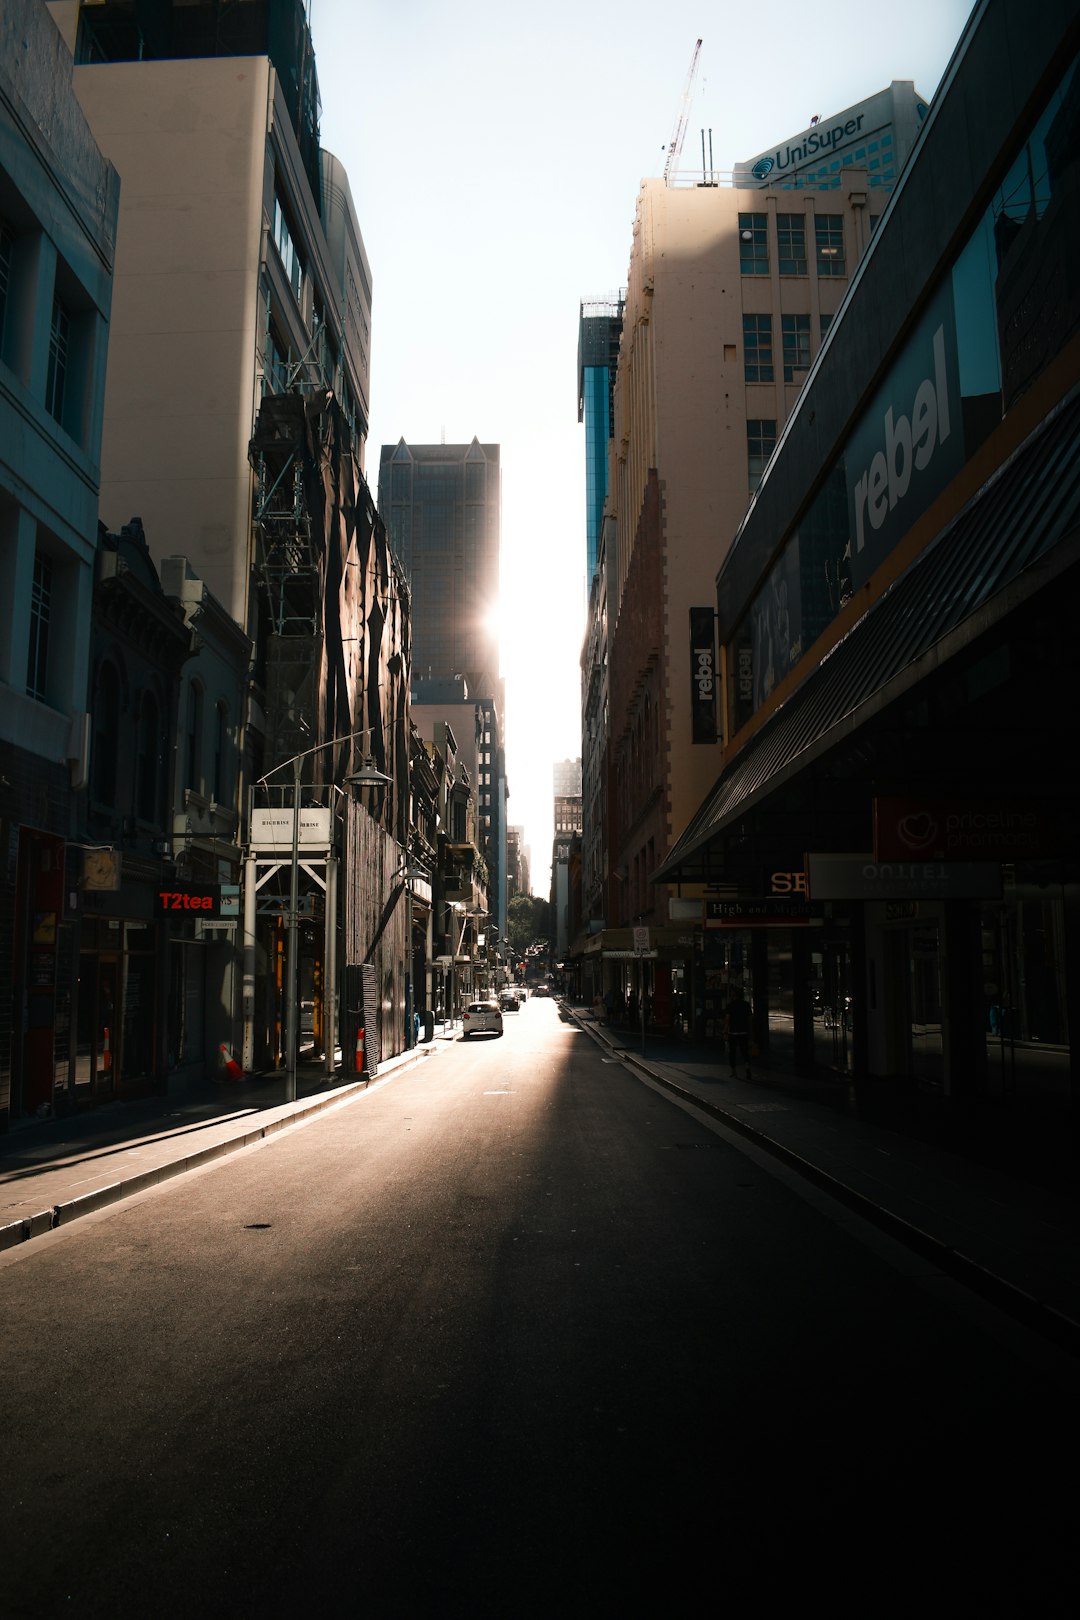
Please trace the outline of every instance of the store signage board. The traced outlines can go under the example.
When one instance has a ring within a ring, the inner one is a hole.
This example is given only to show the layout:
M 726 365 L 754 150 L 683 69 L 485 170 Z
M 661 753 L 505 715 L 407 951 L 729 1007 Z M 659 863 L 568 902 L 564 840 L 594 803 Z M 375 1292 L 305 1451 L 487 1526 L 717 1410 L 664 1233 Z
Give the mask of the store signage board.
M 290 808 L 253 809 L 251 820 L 251 845 L 258 852 L 288 857 L 291 853 L 295 812 Z M 325 852 L 332 845 L 331 810 L 325 807 L 314 806 L 300 808 L 297 841 L 298 849 L 307 853 L 317 850 Z
M 998 899 L 1002 891 L 1001 866 L 995 863 L 922 861 L 878 862 L 868 855 L 807 854 L 807 872 L 809 892 L 814 901 L 881 901 L 969 899 Z
M 644 958 L 649 959 L 657 959 L 658 951 L 654 949 L 645 951 L 625 950 L 606 950 L 601 952 L 603 959 L 627 959 L 631 960 Z
M 165 882 L 154 893 L 154 915 L 174 921 L 193 918 L 198 921 L 205 921 L 209 919 L 234 920 L 240 916 L 240 890 L 238 885 L 205 885 Z
M 1055 847 L 1054 815 L 1048 806 L 1007 796 L 986 795 L 967 799 L 915 799 L 880 797 L 873 800 L 875 856 L 881 862 L 921 860 L 950 861 L 1024 860 L 1042 858 Z

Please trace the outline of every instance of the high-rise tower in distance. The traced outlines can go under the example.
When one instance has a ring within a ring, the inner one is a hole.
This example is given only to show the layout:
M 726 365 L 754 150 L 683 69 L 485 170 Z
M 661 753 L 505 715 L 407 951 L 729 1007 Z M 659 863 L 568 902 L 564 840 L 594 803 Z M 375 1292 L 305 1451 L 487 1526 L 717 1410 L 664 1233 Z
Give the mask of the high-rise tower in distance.
M 498 637 L 500 518 L 500 446 L 481 443 L 474 437 L 470 444 L 409 445 L 401 438 L 395 446 L 384 445 L 381 452 L 378 505 L 393 547 L 408 576 L 412 593 L 412 671 L 415 678 L 467 676 L 470 690 L 477 695 L 498 695 L 499 655 Z
M 577 370 L 578 374 L 578 421 L 585 425 L 587 581 L 591 581 L 597 566 L 601 525 L 608 488 L 608 452 L 613 430 L 613 392 L 618 360 L 624 305 L 624 292 L 607 298 L 582 300 L 580 309 Z

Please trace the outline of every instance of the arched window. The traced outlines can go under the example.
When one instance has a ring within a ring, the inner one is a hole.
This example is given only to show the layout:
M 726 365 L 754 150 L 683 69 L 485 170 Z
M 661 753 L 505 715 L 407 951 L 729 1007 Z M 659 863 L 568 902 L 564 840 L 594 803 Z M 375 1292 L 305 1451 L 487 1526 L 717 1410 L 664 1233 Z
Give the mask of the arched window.
M 199 682 L 193 680 L 188 690 L 185 742 L 185 786 L 195 792 L 202 793 L 202 769 L 203 690 Z
M 220 700 L 215 706 L 214 727 L 214 745 L 211 799 L 218 804 L 225 804 L 228 790 L 228 784 L 226 768 L 226 754 L 228 738 L 228 713 L 226 704 Z
M 143 695 L 139 719 L 138 748 L 136 772 L 136 815 L 144 821 L 154 823 L 158 821 L 160 806 L 160 770 L 161 748 L 159 709 L 154 693 L 147 692 Z
M 120 728 L 120 681 L 115 667 L 106 661 L 99 669 L 95 695 L 93 721 L 92 788 L 94 798 L 103 805 L 115 807 L 117 798 L 118 743 Z

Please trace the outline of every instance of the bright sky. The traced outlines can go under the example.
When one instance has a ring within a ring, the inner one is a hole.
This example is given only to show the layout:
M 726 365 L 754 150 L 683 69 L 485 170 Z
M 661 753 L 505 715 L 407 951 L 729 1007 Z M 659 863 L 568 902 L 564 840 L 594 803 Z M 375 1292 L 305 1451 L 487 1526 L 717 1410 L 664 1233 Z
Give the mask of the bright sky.
M 703 38 L 680 168 L 700 165 L 702 129 L 711 130 L 713 164 L 720 171 L 903 78 L 932 98 L 971 10 L 970 0 L 908 0 L 887 15 L 864 0 L 773 0 L 770 6 L 603 0 L 550 0 L 529 7 L 510 0 L 308 0 L 322 100 L 322 141 L 346 166 L 373 277 L 372 392 L 367 474 L 375 494 L 382 443 L 498 442 L 503 467 L 501 626 L 510 824 L 525 824 L 534 892 L 547 895 L 552 829 L 552 764 L 580 754 L 580 656 L 585 604 L 584 428 L 577 423 L 576 362 L 579 302 L 625 285 L 639 180 L 660 174 L 678 120 L 696 39 Z

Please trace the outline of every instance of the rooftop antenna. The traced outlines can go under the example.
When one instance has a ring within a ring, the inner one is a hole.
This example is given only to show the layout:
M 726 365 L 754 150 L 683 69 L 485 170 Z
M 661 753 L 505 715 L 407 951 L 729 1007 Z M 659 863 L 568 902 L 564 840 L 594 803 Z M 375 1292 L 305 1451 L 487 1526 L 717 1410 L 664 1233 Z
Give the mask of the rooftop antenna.
M 668 148 L 668 152 L 663 175 L 664 182 L 669 185 L 680 155 L 684 139 L 694 81 L 702 42 L 700 37 L 696 42 L 687 77 L 681 105 L 673 136 Z
M 713 156 L 712 129 L 708 129 L 708 162 L 706 166 L 706 131 L 703 127 L 701 131 L 702 153 L 702 168 L 703 174 L 702 187 L 716 187 L 717 182 L 714 177 Z

